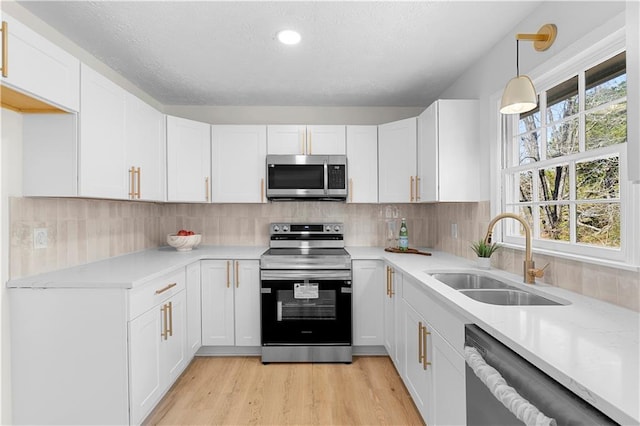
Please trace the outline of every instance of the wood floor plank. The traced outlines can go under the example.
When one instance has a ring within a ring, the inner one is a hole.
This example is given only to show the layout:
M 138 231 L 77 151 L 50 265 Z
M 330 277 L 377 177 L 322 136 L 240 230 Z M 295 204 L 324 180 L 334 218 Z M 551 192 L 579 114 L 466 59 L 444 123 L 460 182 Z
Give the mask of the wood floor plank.
M 146 425 L 418 425 L 424 424 L 389 357 L 354 357 L 353 364 L 277 363 L 263 365 L 258 357 L 196 357 L 144 423 Z

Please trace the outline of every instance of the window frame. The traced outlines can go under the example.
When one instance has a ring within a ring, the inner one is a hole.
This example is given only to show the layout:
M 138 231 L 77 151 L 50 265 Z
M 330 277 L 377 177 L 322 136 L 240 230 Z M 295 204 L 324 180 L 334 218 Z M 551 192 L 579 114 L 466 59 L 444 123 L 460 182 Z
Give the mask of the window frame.
M 621 229 L 621 248 L 610 248 L 548 240 L 532 239 L 533 251 L 552 256 L 617 267 L 624 269 L 638 270 L 640 263 L 640 225 L 632 223 L 640 212 L 640 191 L 627 180 L 627 142 L 583 152 L 571 154 L 571 163 L 619 152 L 619 194 Z M 528 74 L 532 79 L 539 94 L 579 74 L 579 93 L 584 93 L 584 71 L 626 50 L 625 28 L 617 28 L 586 49 L 578 47 L 589 43 L 583 40 L 577 42 L 572 46 L 541 65 Z M 546 159 L 538 162 L 509 167 L 510 164 L 518 164 L 509 161 L 508 155 L 519 155 L 511 137 L 518 133 L 518 116 L 504 116 L 497 111 L 502 91 L 492 95 L 493 113 L 498 118 L 492 132 L 495 136 L 495 145 L 492 150 L 491 161 L 497 166 L 491 177 L 494 184 L 492 192 L 492 214 L 509 211 L 506 201 L 509 184 L 507 176 L 522 170 L 533 170 L 534 177 L 532 184 L 534 188 L 538 184 L 535 170 L 568 161 L 558 158 Z M 525 244 L 525 237 L 507 236 L 507 227 L 517 227 L 516 221 L 501 221 L 494 231 L 495 238 L 508 248 L 523 249 Z M 575 213 L 575 206 L 588 200 L 577 200 L 573 197 L 561 203 L 570 205 L 570 214 Z M 583 123 L 586 112 L 584 108 L 584 97 L 581 95 L 578 119 Z M 571 181 L 570 190 L 575 192 L 575 167 L 570 164 L 569 171 Z M 544 114 L 546 105 L 539 104 L 540 113 Z M 584 135 L 580 135 L 580 145 L 584 146 Z M 511 149 L 507 149 L 507 138 L 510 144 Z M 511 133 L 509 129 L 515 129 L 516 133 Z M 539 201 L 531 204 L 539 206 Z M 634 95 L 627 93 L 627 98 Z

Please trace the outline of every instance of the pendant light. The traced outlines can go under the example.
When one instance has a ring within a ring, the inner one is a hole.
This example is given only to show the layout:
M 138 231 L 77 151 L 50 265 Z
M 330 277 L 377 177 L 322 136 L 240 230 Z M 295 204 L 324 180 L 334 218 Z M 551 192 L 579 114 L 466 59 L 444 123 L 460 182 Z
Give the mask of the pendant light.
M 517 114 L 526 112 L 534 109 L 537 105 L 537 96 L 535 88 L 532 81 L 528 76 L 519 74 L 519 41 L 522 40 L 534 41 L 534 47 L 536 51 L 545 51 L 552 45 L 555 40 L 557 33 L 557 27 L 553 24 L 544 24 L 536 34 L 516 34 L 516 67 L 517 75 L 507 83 L 502 98 L 500 112 L 503 114 Z

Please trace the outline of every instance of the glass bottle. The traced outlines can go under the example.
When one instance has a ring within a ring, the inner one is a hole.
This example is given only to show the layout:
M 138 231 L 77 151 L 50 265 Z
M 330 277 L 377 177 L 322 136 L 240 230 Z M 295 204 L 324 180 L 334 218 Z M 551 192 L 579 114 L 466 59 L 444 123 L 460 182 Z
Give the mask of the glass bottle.
M 398 247 L 400 251 L 407 251 L 408 247 L 408 229 L 406 223 L 406 219 L 402 217 L 402 220 L 399 233 L 399 245 Z

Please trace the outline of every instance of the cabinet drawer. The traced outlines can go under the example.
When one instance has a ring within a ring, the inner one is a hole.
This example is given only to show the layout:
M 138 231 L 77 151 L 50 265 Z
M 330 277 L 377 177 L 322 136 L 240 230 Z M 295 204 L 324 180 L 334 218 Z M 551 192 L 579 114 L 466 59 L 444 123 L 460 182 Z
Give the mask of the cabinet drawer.
M 129 304 L 129 319 L 135 318 L 149 309 L 161 303 L 182 290 L 186 288 L 186 275 L 184 267 L 158 278 L 153 279 L 143 284 L 139 287 L 131 290 Z
M 414 279 L 409 279 L 405 278 L 402 293 L 402 298 L 430 323 L 449 344 L 462 355 L 464 344 L 464 326 L 466 319 L 436 301 L 428 294 L 424 284 L 416 282 Z

